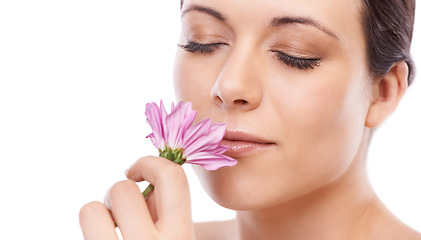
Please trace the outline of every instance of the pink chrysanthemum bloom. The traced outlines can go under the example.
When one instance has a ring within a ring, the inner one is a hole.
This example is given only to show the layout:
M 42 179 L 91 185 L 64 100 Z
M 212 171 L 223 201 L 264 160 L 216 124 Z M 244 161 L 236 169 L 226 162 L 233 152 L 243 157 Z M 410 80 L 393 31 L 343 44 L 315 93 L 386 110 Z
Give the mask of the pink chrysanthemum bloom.
M 147 123 L 152 127 L 152 132 L 148 137 L 159 151 L 159 155 L 175 162 L 181 165 L 185 162 L 193 164 L 199 165 L 208 170 L 215 170 L 221 167 L 236 165 L 236 160 L 222 154 L 229 148 L 227 146 L 219 145 L 225 133 L 226 124 L 211 124 L 211 120 L 207 119 L 196 124 L 192 125 L 197 113 L 192 110 L 192 104 L 189 102 L 180 102 L 175 106 L 172 102 L 171 111 L 168 115 L 161 99 L 160 106 L 155 103 L 147 103 L 146 110 Z

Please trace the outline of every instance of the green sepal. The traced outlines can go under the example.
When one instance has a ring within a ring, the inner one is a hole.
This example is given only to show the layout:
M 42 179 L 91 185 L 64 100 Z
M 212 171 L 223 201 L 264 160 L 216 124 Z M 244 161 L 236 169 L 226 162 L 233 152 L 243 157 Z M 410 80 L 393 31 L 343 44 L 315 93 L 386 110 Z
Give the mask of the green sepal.
M 176 149 L 172 149 L 167 146 L 166 146 L 164 150 L 159 150 L 159 156 L 162 157 L 163 157 L 176 163 L 182 165 L 186 160 L 187 159 L 183 158 L 183 149 L 178 148 Z
M 183 158 L 183 149 L 178 148 L 176 149 L 172 149 L 167 146 L 166 147 L 164 150 L 159 150 L 159 156 L 162 157 L 163 157 L 180 165 L 182 165 L 186 160 L 187 159 Z M 142 193 L 145 199 L 147 198 L 147 197 L 154 188 L 154 186 L 150 184 L 149 185 Z

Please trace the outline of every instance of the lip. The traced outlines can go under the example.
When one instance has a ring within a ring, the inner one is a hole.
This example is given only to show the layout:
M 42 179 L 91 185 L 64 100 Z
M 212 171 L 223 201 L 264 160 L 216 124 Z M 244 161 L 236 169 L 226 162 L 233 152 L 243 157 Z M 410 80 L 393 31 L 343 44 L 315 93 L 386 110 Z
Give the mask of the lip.
M 227 146 L 230 148 L 223 154 L 232 157 L 240 157 L 252 154 L 266 149 L 277 145 L 273 142 L 253 134 L 245 132 L 232 130 L 226 130 L 225 135 L 222 141 L 221 140 L 221 145 Z

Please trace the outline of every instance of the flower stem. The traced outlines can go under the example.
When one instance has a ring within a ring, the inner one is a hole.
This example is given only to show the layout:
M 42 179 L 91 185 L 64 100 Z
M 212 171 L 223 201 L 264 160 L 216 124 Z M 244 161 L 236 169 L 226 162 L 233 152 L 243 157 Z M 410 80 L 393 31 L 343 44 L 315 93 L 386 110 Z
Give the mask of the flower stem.
M 151 184 L 148 185 L 148 186 L 142 193 L 145 199 L 146 197 L 147 199 L 147 197 L 154 188 L 155 187 Z
M 162 157 L 163 157 L 180 165 L 181 165 L 187 160 L 183 158 L 183 149 L 172 149 L 167 146 L 166 146 L 164 150 L 160 150 L 159 156 Z M 142 193 L 145 199 L 147 198 L 147 197 L 154 188 L 155 187 L 151 184 L 149 184 L 149 185 Z

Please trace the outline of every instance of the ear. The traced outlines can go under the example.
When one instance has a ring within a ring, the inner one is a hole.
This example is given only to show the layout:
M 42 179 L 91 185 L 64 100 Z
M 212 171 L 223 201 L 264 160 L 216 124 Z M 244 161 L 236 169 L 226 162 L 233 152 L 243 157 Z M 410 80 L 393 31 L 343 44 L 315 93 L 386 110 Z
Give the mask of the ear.
M 407 63 L 402 61 L 393 65 L 391 69 L 383 76 L 380 78 L 375 80 L 375 82 L 372 87 L 372 92 L 373 96 L 372 101 L 367 114 L 365 123 L 366 127 L 373 128 L 379 125 L 395 110 L 404 94 L 408 86 L 408 77 L 409 71 Z

